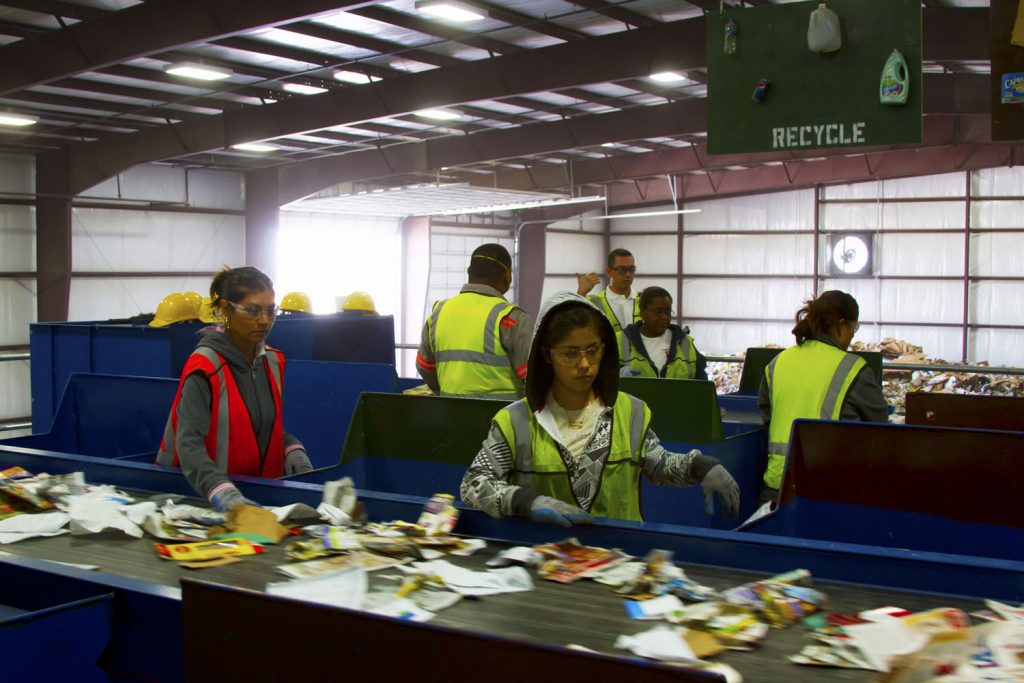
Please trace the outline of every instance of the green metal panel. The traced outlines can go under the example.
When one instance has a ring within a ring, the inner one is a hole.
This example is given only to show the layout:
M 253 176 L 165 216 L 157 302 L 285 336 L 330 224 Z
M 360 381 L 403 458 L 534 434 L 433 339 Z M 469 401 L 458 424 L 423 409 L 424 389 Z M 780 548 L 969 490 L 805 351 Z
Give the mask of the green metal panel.
M 818 6 L 818 1 L 731 8 L 722 13 L 707 13 L 708 87 L 708 147 L 711 154 L 719 154 L 921 142 L 922 131 L 921 0 L 829 0 L 828 5 L 840 18 L 843 47 L 832 53 L 815 53 L 807 47 L 806 36 L 811 12 Z M 891 106 L 879 103 L 879 84 L 883 66 L 893 49 L 899 49 L 908 64 L 909 96 L 905 105 Z M 738 24 L 737 51 L 731 55 L 724 53 L 724 30 L 730 16 Z M 761 78 L 770 82 L 763 102 L 757 104 L 751 96 Z
M 350 462 L 364 456 L 378 456 L 439 463 L 469 465 L 479 450 L 495 414 L 509 402 L 503 400 L 375 393 L 362 393 L 351 421 L 342 453 L 342 463 Z
M 746 350 L 739 388 L 739 392 L 758 392 L 767 364 L 784 349 L 778 348 L 751 347 Z M 866 361 L 880 386 L 882 381 L 882 365 L 883 357 L 881 353 L 869 351 L 860 351 L 855 353 Z
M 620 379 L 620 390 L 637 397 L 646 402 L 652 411 L 651 427 L 660 440 L 702 444 L 723 441 L 723 430 L 714 383 L 709 381 L 674 379 L 629 377 Z

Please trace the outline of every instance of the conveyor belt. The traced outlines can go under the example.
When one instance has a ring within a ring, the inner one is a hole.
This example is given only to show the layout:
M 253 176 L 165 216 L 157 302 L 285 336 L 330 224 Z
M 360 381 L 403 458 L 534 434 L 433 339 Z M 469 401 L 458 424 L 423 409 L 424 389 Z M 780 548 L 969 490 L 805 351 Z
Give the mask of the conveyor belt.
M 439 613 L 432 623 L 482 631 L 516 638 L 558 644 L 576 643 L 604 653 L 623 654 L 613 648 L 617 635 L 641 632 L 659 622 L 635 622 L 626 618 L 621 599 L 609 587 L 584 580 L 568 586 L 535 579 L 536 591 L 467 600 Z M 242 563 L 199 571 L 187 570 L 159 557 L 152 551 L 152 538 L 132 539 L 120 533 L 108 532 L 85 536 L 63 536 L 31 540 L 3 547 L 6 552 L 43 559 L 98 565 L 102 571 L 174 587 L 182 575 L 262 591 L 266 583 L 287 578 L 273 569 L 284 561 L 282 546 L 268 546 L 265 555 L 246 558 Z M 824 679 L 843 681 L 870 681 L 874 675 L 865 671 L 810 668 L 789 664 L 785 658 L 809 642 L 806 629 L 799 625 L 770 632 L 764 644 L 753 652 L 727 652 L 715 659 L 730 664 L 743 674 L 745 681 L 818 681 Z M 943 606 L 959 607 L 967 612 L 980 607 L 979 602 L 864 587 L 819 582 L 815 585 L 829 595 L 833 611 L 850 612 L 886 605 L 895 605 L 914 611 Z M 682 564 L 689 575 L 703 583 L 721 589 L 766 576 L 747 572 Z M 502 545 L 491 541 L 488 548 L 469 558 L 449 558 L 457 564 L 478 570 Z M 374 587 L 396 586 L 382 577 L 396 574 L 397 570 L 383 570 L 370 575 Z M 561 530 L 551 527 L 551 541 L 562 538 Z

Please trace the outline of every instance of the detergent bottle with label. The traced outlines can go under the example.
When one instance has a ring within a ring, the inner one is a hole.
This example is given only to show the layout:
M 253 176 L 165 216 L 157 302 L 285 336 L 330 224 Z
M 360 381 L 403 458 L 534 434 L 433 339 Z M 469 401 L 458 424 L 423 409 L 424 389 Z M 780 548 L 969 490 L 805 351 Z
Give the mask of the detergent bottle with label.
M 899 49 L 894 49 L 884 64 L 881 74 L 879 89 L 879 100 L 882 105 L 902 105 L 906 103 L 909 92 L 909 72 L 907 64 Z

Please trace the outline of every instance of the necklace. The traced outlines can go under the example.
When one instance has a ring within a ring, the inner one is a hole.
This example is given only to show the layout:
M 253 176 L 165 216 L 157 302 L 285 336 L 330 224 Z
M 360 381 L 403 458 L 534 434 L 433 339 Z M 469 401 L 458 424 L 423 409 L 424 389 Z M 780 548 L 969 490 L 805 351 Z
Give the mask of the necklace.
M 578 430 L 583 428 L 585 422 L 583 418 L 586 413 L 594 402 L 595 398 L 593 396 L 584 407 L 576 411 L 565 410 L 567 421 L 567 427 L 570 429 Z

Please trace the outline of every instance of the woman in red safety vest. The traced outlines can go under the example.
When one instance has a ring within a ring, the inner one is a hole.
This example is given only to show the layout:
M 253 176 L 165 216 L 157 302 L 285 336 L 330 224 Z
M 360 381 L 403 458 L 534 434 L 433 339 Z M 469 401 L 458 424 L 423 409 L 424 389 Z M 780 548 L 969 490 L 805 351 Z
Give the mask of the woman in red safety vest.
M 283 353 L 264 344 L 278 313 L 271 278 L 252 266 L 231 269 L 226 268 L 215 275 L 210 287 L 211 307 L 218 312 L 223 324 L 200 330 L 198 345 L 185 364 L 158 453 L 156 464 L 181 468 L 190 485 L 219 510 L 226 511 L 241 503 L 250 503 L 228 477 L 231 473 L 272 478 L 309 471 L 312 467 L 302 444 L 293 436 L 282 431 L 282 404 L 285 361 Z

